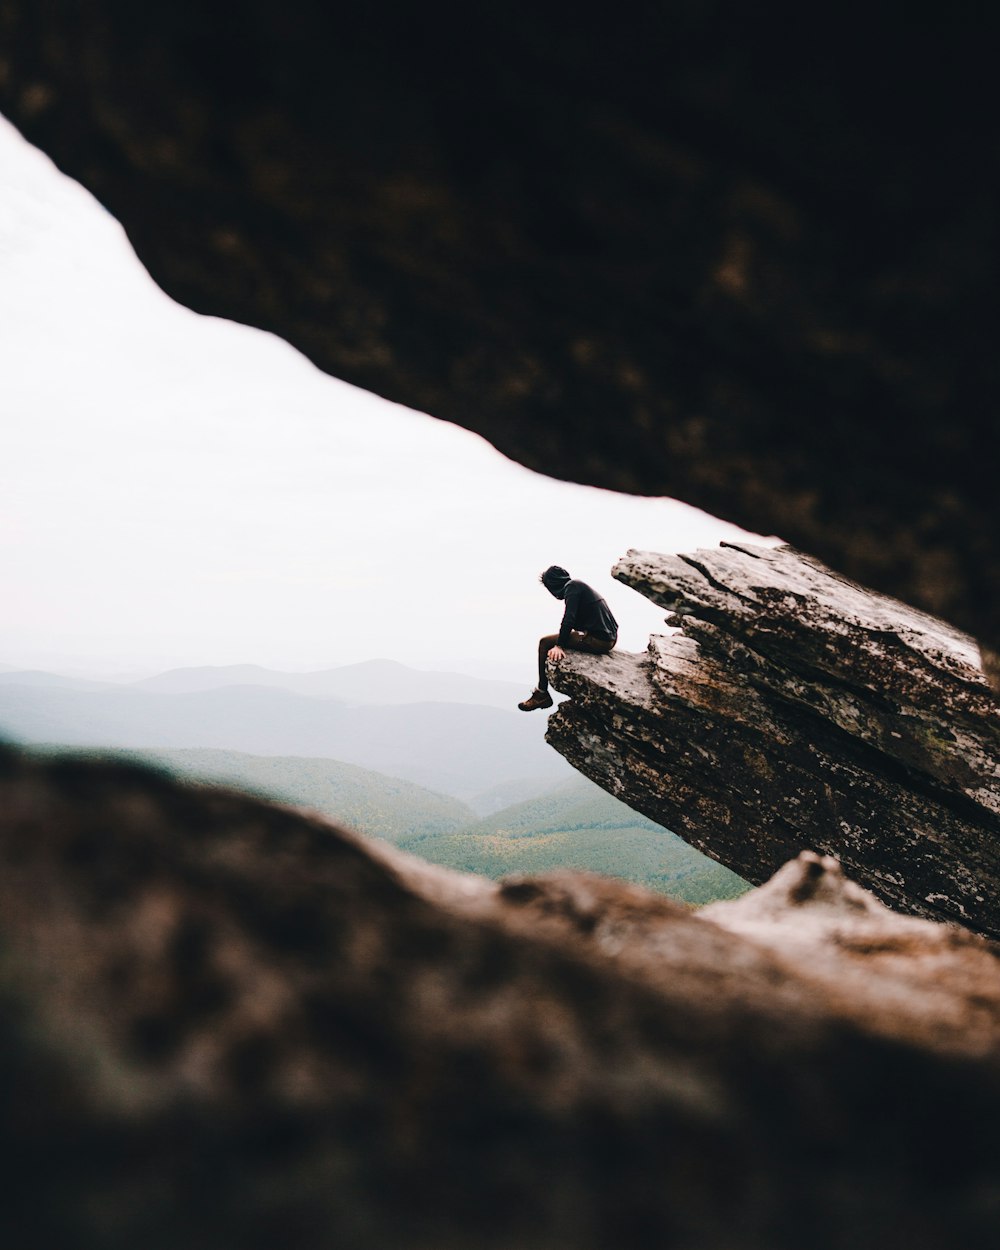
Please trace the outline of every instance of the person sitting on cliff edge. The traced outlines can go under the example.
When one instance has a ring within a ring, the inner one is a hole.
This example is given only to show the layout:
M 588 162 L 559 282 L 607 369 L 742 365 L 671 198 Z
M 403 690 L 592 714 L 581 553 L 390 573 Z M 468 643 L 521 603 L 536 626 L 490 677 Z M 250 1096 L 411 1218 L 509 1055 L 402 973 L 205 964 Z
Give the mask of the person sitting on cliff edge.
M 562 566 L 552 565 L 541 574 L 540 581 L 555 598 L 563 600 L 565 606 L 559 634 L 541 637 L 538 647 L 538 685 L 527 699 L 517 704 L 521 711 L 552 707 L 554 701 L 548 691 L 546 659 L 558 664 L 564 657 L 566 648 L 598 654 L 607 654 L 616 646 L 618 625 L 605 600 L 584 582 L 573 579 Z

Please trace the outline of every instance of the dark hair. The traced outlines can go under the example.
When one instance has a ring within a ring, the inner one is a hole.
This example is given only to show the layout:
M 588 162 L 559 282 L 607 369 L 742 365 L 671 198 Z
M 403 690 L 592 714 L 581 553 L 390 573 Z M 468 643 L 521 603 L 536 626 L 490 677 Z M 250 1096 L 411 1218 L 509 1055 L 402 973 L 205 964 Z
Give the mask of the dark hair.
M 555 587 L 563 587 L 571 578 L 567 570 L 560 566 L 556 565 L 552 565 L 545 570 L 539 577 L 540 582 L 548 589 Z

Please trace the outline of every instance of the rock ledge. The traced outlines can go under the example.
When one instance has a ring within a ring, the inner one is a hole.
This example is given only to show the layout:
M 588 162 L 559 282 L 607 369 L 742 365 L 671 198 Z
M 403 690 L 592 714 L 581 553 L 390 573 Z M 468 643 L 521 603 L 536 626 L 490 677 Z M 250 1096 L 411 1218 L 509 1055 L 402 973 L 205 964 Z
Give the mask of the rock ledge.
M 651 639 L 646 655 L 617 654 L 607 660 L 572 654 L 552 675 L 557 688 L 571 697 L 549 721 L 548 739 L 574 766 L 633 807 L 679 833 L 693 844 L 757 885 L 804 849 L 835 855 L 850 875 L 895 909 L 955 921 L 984 934 L 1000 936 L 1000 705 L 986 683 L 974 641 L 924 613 L 857 586 L 790 548 L 768 549 L 727 545 L 686 557 L 631 551 L 613 570 L 616 577 L 672 612 L 667 621 L 680 629 Z

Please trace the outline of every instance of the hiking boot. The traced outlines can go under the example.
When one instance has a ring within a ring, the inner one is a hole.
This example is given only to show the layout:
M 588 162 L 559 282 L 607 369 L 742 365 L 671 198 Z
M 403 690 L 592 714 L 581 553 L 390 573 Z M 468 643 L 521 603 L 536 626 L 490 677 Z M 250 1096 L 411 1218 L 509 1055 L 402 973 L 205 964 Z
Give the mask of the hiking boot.
M 536 688 L 527 700 L 523 701 L 518 704 L 518 708 L 523 711 L 530 711 L 538 709 L 547 708 L 553 706 L 553 699 L 549 694 Z

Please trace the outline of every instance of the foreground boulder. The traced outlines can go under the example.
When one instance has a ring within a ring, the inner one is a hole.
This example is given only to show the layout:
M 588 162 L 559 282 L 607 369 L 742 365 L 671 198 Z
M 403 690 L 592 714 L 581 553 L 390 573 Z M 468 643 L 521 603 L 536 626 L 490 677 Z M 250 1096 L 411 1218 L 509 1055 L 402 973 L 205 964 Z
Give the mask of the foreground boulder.
M 423 865 L 305 815 L 220 790 L 187 788 L 137 768 L 59 759 L 41 763 L 0 754 L 0 1065 L 4 1178 L 0 1234 L 4 1246 L 105 1250 L 273 1247 L 580 1250 L 661 1246 L 770 1249 L 989 1246 L 1000 1214 L 1000 1146 L 993 1126 L 1000 1111 L 1000 958 L 991 944 L 960 929 L 894 915 L 842 877 L 834 861 L 806 853 L 762 890 L 697 915 L 639 888 L 571 872 L 497 885 Z
M 152 0 L 139 10 L 132 0 L 6 0 L 0 7 L 0 110 L 122 220 L 139 256 L 166 291 L 194 309 L 274 330 L 335 376 L 481 432 L 506 453 L 552 475 L 614 488 L 677 497 L 760 533 L 777 533 L 858 579 L 950 619 L 1000 652 L 1000 527 L 997 523 L 998 373 L 995 347 L 998 187 L 993 98 L 996 17 L 982 6 L 955 9 L 944 22 L 921 22 L 892 0 L 815 13 L 788 2 L 753 11 L 740 0 L 628 5 L 592 14 L 512 0 L 501 6 L 310 0 Z
M 552 674 L 558 689 L 571 696 L 549 720 L 547 739 L 580 770 L 634 808 L 675 831 L 746 879 L 758 884 L 805 848 L 836 854 L 852 877 L 899 910 L 954 920 L 982 933 L 1000 936 L 1000 705 L 985 681 L 973 641 L 933 618 L 851 583 L 789 548 L 722 547 L 681 557 L 631 551 L 615 568 L 615 576 L 667 609 L 679 631 L 653 638 L 645 655 L 616 654 L 601 660 L 572 653 Z

